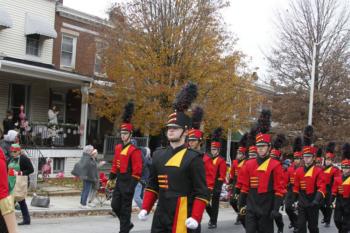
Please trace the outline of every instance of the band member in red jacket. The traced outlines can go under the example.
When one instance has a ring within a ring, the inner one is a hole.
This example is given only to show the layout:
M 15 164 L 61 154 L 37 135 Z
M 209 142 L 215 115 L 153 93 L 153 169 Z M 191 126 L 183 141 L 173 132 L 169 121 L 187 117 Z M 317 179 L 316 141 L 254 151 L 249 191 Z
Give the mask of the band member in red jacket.
M 247 233 L 254 233 L 258 232 L 263 233 L 270 233 L 274 232 L 273 219 L 277 216 L 279 216 L 279 209 L 283 201 L 283 193 L 284 195 L 282 167 L 280 162 L 270 158 L 271 141 L 271 137 L 268 133 L 271 122 L 270 118 L 272 113 L 268 110 L 263 110 L 259 118 L 258 123 L 260 132 L 256 137 L 256 145 L 258 149 L 258 158 L 248 160 L 241 172 L 242 182 L 242 186 L 239 203 L 239 207 L 243 209 L 246 205 L 246 217 L 245 221 Z
M 294 160 L 291 166 L 287 169 L 288 177 L 287 193 L 285 199 L 285 209 L 286 213 L 288 216 L 290 221 L 290 225 L 289 228 L 294 228 L 294 232 L 297 232 L 297 219 L 296 208 L 294 205 L 294 199 L 293 190 L 295 179 L 296 170 L 298 169 L 301 164 L 302 154 L 302 138 L 300 137 L 296 137 L 293 144 L 293 160 Z
M 281 149 L 286 143 L 286 138 L 284 134 L 277 134 L 275 140 L 274 140 L 272 145 L 272 149 L 270 153 L 270 157 L 281 163 L 282 155 Z M 281 213 L 278 213 L 278 216 L 277 213 L 274 219 L 278 229 L 277 232 L 278 233 L 283 233 L 284 225 L 283 218 Z M 287 180 L 288 178 L 287 173 L 287 169 L 282 169 L 282 183 L 284 191 L 283 194 L 285 195 L 287 191 L 286 192 L 287 184 Z M 280 204 L 283 205 L 283 203 Z
M 332 187 L 332 196 L 333 196 L 332 200 L 336 199 L 334 214 L 334 221 L 339 233 L 346 233 L 350 232 L 350 143 L 343 144 L 343 159 L 341 164 L 342 170 L 342 175 L 334 178 L 334 181 Z
M 158 203 L 153 218 L 151 233 L 157 233 L 171 232 L 173 233 L 192 232 L 197 229 L 201 221 L 202 216 L 209 199 L 209 192 L 206 183 L 205 170 L 203 161 L 200 153 L 187 147 L 185 140 L 188 135 L 188 131 L 191 127 L 191 119 L 184 113 L 190 106 L 192 102 L 197 96 L 197 86 L 189 82 L 176 97 L 174 105 L 175 112 L 169 115 L 167 123 L 167 138 L 170 143 L 167 147 L 159 149 L 154 152 L 150 175 L 147 187 L 144 194 L 142 209 L 138 215 L 139 220 L 145 221 L 155 202 L 158 198 Z
M 332 199 L 331 190 L 335 177 L 341 176 L 341 170 L 339 169 L 335 166 L 333 164 L 335 158 L 335 154 L 334 153 L 336 144 L 333 142 L 331 142 L 327 144 L 325 159 L 324 176 L 326 187 L 326 194 L 325 199 L 320 209 L 323 215 L 323 219 L 322 221 L 325 225 L 325 227 L 329 227 L 330 225 L 331 218 L 332 214 Z
M 240 185 L 238 185 L 238 188 L 235 188 L 238 182 L 238 175 L 241 168 L 244 164 L 245 161 L 247 157 L 247 147 L 248 133 L 247 133 L 242 136 L 242 137 L 239 143 L 239 146 L 237 150 L 236 159 L 232 161 L 230 172 L 229 181 L 228 183 L 231 187 L 231 191 L 230 204 L 236 213 L 239 214 L 238 201 L 238 199 L 240 191 Z M 237 215 L 236 224 L 239 224 L 239 215 Z
M 210 220 L 208 224 L 208 229 L 213 229 L 217 227 L 217 221 L 219 209 L 220 196 L 222 188 L 223 183 L 225 182 L 226 176 L 226 162 L 220 154 L 221 146 L 221 136 L 223 132 L 223 128 L 218 128 L 214 130 L 212 137 L 213 136 L 211 144 L 211 156 L 212 164 L 214 165 L 215 183 L 211 199 L 211 205 L 208 205 L 206 209 L 209 216 L 210 216 Z
M 326 189 L 324 181 L 324 177 L 323 170 L 319 167 L 315 166 L 315 158 L 317 151 L 316 147 L 312 146 L 313 130 L 312 126 L 307 126 L 304 131 L 304 141 L 303 154 L 304 166 L 300 167 L 296 170 L 294 186 L 293 190 L 295 194 L 295 198 L 298 199 L 298 233 L 306 233 L 308 228 L 310 233 L 319 233 L 318 225 L 319 209 L 321 203 L 325 196 Z
M 119 219 L 120 223 L 120 233 L 128 233 L 134 226 L 131 222 L 132 202 L 135 188 L 142 174 L 142 157 L 141 152 L 135 145 L 131 144 L 131 140 L 133 129 L 131 122 L 132 115 L 134 110 L 134 104 L 130 102 L 125 107 L 123 117 L 123 123 L 121 124 L 120 131 L 122 143 L 117 145 L 116 144 L 114 157 L 108 183 L 110 184 L 112 180 L 117 179 L 116 185 L 113 192 L 111 205 L 113 210 Z
M 194 150 L 196 150 L 200 152 L 203 138 L 203 133 L 200 129 L 201 122 L 203 117 L 203 109 L 199 107 L 197 107 L 192 110 L 192 128 L 193 129 L 189 130 L 188 137 L 188 143 L 190 148 Z M 215 183 L 215 168 L 213 164 L 210 156 L 206 153 L 201 153 L 204 164 L 206 177 L 207 186 L 211 192 L 213 191 Z

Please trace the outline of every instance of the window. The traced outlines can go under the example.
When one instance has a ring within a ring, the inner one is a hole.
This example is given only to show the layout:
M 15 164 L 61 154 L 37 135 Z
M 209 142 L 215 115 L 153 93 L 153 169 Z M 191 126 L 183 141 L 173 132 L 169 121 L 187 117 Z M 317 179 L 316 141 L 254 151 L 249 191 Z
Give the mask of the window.
M 64 172 L 65 164 L 65 158 L 53 158 L 53 172 L 55 173 Z
M 62 36 L 61 53 L 61 60 L 60 62 L 61 66 L 66 67 L 73 68 L 75 67 L 76 41 L 76 37 L 69 36 L 65 35 Z
M 26 53 L 27 55 L 38 56 L 40 55 L 40 35 L 36 34 L 32 34 L 34 35 L 29 35 L 27 36 L 26 45 Z
M 101 57 L 103 43 L 99 41 L 97 42 L 96 43 L 96 51 L 95 58 L 94 73 L 98 75 L 101 74 L 99 75 L 103 74 L 102 58 Z

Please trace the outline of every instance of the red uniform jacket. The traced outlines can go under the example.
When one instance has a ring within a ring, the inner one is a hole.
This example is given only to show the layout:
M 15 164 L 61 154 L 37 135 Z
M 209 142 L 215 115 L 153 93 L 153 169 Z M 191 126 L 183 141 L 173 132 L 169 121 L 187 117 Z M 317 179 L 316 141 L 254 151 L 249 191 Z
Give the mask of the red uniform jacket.
M 111 173 L 115 175 L 122 174 L 128 174 L 132 176 L 134 178 L 138 180 L 140 179 L 142 172 L 142 156 L 141 151 L 132 144 L 128 144 L 123 146 L 122 144 L 118 144 L 115 148 L 115 153 L 112 165 L 111 172 Z
M 208 154 L 204 154 L 203 156 L 204 168 L 205 166 L 206 179 L 207 185 L 210 190 L 213 190 L 215 183 L 216 176 L 215 171 L 215 166 L 213 164 L 211 159 Z
M 238 167 L 239 161 L 236 159 L 232 161 L 230 171 L 230 182 L 228 183 L 232 183 L 235 179 L 236 180 L 238 176 Z
M 293 187 L 294 186 L 295 178 L 297 167 L 295 165 L 291 165 L 293 166 L 288 167 L 287 171 L 289 180 L 288 179 L 288 184 Z
M 333 184 L 335 178 L 341 176 L 341 170 L 334 166 L 329 166 L 324 169 L 324 179 L 327 189 L 327 194 L 329 191 L 329 195 L 331 191 L 331 188 Z
M 304 166 L 300 167 L 296 170 L 295 180 L 293 190 L 294 193 L 298 193 L 299 195 L 299 204 L 302 206 L 308 206 L 312 202 L 315 197 L 317 192 L 321 193 L 324 198 L 325 196 L 326 190 L 326 186 L 324 180 L 324 175 L 323 171 L 320 167 L 316 166 L 311 166 L 309 169 Z
M 339 196 L 343 198 L 350 198 L 350 177 L 343 177 L 339 176 L 335 178 L 334 181 L 332 188 L 332 195 L 335 196 Z
M 334 182 L 332 188 L 332 195 L 336 197 L 336 204 L 335 211 L 339 210 L 340 209 L 348 214 L 349 214 L 350 208 L 350 177 L 345 177 L 339 176 L 334 179 Z
M 237 181 L 235 187 L 236 188 L 240 190 L 242 186 L 242 177 L 241 172 L 244 167 L 246 163 L 246 160 L 242 160 L 242 162 L 241 160 L 237 167 L 237 172 L 238 176 L 237 177 Z
M 262 194 L 268 192 L 270 178 L 273 177 L 273 190 L 275 195 L 278 196 L 283 197 L 284 193 L 283 180 L 283 172 L 282 167 L 280 162 L 274 159 L 268 158 L 263 163 L 259 165 L 257 159 L 252 159 L 247 161 L 240 175 L 241 177 L 242 185 L 241 192 L 248 193 L 252 189 L 256 189 L 258 194 Z
M 214 165 L 214 169 L 215 179 L 219 181 L 224 182 L 226 177 L 226 163 L 224 159 L 220 156 L 219 156 L 211 158 L 212 160 L 212 164 Z
M 7 167 L 5 155 L 2 149 L 0 147 L 0 200 L 4 199 L 4 198 L 8 197 L 9 193 L 8 182 Z

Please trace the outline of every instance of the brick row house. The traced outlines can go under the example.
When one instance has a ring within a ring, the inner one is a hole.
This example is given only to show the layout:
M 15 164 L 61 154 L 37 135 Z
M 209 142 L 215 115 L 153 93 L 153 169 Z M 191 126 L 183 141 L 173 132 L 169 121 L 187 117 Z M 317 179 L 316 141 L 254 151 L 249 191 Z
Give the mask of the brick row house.
M 66 176 L 70 175 L 71 170 L 82 154 L 82 147 L 88 143 L 102 144 L 103 139 L 101 135 L 110 125 L 107 121 L 96 116 L 87 101 L 91 85 L 96 78 L 102 79 L 106 77 L 102 71 L 101 60 L 97 53 L 100 41 L 97 28 L 108 26 L 105 20 L 63 6 L 63 0 L 0 0 L 0 120 L 5 119 L 8 108 L 13 111 L 15 119 L 28 121 L 30 126 L 21 132 L 21 139 L 28 152 L 35 157 L 43 156 L 52 159 L 52 175 L 62 171 Z M 51 106 L 55 106 L 59 112 L 57 116 L 58 125 L 53 126 L 48 123 L 48 111 Z M 22 119 L 24 113 L 26 118 Z

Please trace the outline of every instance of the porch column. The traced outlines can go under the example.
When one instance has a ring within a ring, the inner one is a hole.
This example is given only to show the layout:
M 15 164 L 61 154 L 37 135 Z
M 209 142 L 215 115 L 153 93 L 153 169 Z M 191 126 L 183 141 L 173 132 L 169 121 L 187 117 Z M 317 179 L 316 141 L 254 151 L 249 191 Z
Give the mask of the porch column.
M 81 101 L 81 110 L 80 129 L 80 147 L 83 148 L 86 144 L 87 127 L 88 111 L 88 99 L 89 91 L 88 93 L 89 86 L 90 85 L 86 84 L 85 85 L 81 87 L 82 100 Z

